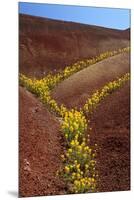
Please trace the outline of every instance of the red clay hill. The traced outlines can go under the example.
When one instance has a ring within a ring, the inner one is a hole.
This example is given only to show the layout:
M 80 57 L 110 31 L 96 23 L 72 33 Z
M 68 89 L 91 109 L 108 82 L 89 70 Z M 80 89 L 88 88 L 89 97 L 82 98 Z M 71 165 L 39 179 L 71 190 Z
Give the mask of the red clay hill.
M 120 54 L 103 60 L 80 71 L 74 74 L 65 80 L 61 82 L 58 86 L 53 89 L 52 94 L 51 94 L 56 101 L 60 104 L 62 104 L 62 103 L 67 106 L 65 107 L 71 108 L 75 107 L 75 106 L 79 108 L 83 106 L 88 98 L 98 89 L 99 89 L 104 86 L 107 82 L 115 80 L 117 77 L 121 77 L 124 74 L 130 71 L 130 56 L 128 52 L 124 53 Z
M 129 34 L 129 29 L 123 31 L 94 26 L 80 24 L 71 22 L 67 22 L 25 15 L 20 15 L 19 22 L 20 24 L 19 29 L 20 39 L 19 43 L 20 67 L 20 72 L 31 77 L 40 77 L 49 72 L 55 72 L 78 60 L 82 60 L 86 58 L 90 58 L 108 50 L 110 51 L 129 46 L 130 45 Z M 25 89 L 25 88 L 19 87 L 20 96 L 19 115 L 20 124 L 19 131 L 19 190 L 20 196 L 32 196 L 45 195 L 66 194 L 66 184 L 56 174 L 57 170 L 62 166 L 61 155 L 64 151 L 65 146 L 58 119 L 41 103 L 39 99 Z M 102 192 L 128 190 L 130 189 L 130 93 L 130 84 L 129 82 L 120 89 L 116 91 L 106 98 L 97 108 L 91 116 L 85 116 L 89 119 L 90 135 L 90 145 L 98 143 L 97 168 L 99 174 L 98 191 Z M 108 82 L 114 80 L 119 77 L 130 71 L 130 55 L 128 51 L 123 53 L 110 57 L 84 69 L 74 74 L 60 83 L 51 92 L 52 97 L 60 104 L 65 104 L 68 108 L 77 107 L 82 107 L 93 92 L 97 89 L 99 89 Z
M 63 143 L 61 135 L 59 122 L 41 103 L 35 96 L 20 86 L 20 93 L 19 97 L 20 101 L 20 117 L 19 121 L 20 125 L 19 130 L 20 131 L 19 136 L 19 164 L 20 162 L 19 171 L 19 193 L 20 197 L 25 196 L 54 195 L 59 194 L 63 194 L 64 188 L 65 187 L 63 181 L 58 177 L 56 177 L 56 173 L 62 165 L 61 157 L 60 157 L 63 151 L 62 143 Z
M 111 29 L 95 26 L 80 24 L 78 23 L 61 21 L 38 17 L 27 15 L 20 14 L 19 19 L 19 36 L 20 72 L 21 72 L 27 75 L 40 77 L 44 75 L 47 71 L 55 71 L 66 66 L 66 65 L 71 64 L 77 60 L 81 60 L 85 58 L 90 58 L 108 50 L 113 50 L 117 49 L 121 47 L 125 47 L 129 45 L 129 29 L 123 31 Z

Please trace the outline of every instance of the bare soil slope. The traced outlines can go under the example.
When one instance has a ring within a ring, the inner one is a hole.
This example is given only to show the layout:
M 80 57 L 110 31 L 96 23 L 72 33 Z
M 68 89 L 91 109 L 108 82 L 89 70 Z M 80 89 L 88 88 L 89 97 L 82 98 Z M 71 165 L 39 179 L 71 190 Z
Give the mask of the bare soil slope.
M 80 60 L 93 57 L 99 54 L 108 50 L 113 50 L 124 47 L 129 46 L 129 37 L 130 29 L 124 31 L 111 29 L 89 25 L 86 25 L 77 23 L 61 21 L 44 18 L 25 15 L 20 14 L 19 19 L 19 42 L 20 72 L 25 74 L 29 76 L 35 76 L 39 77 L 44 75 L 47 72 L 54 71 L 59 69 L 78 60 Z
M 20 196 L 30 196 L 47 195 L 62 194 L 64 189 L 64 183 L 56 176 L 56 172 L 60 167 L 62 165 L 60 156 L 63 150 L 62 143 L 63 143 L 59 129 L 59 124 L 55 117 L 48 112 L 39 101 L 39 100 L 30 93 L 23 88 L 20 87 L 20 118 L 19 147 L 19 165 L 20 163 L 19 170 L 19 192 Z
M 99 184 L 99 191 L 103 192 L 114 191 L 121 191 L 130 189 L 130 88 L 129 83 L 122 88 L 106 98 L 100 105 L 96 110 L 92 116 L 89 116 L 90 122 L 90 127 L 92 127 L 91 138 L 90 138 L 92 143 L 98 143 L 98 148 L 97 163 L 100 181 Z
M 52 95 L 55 100 L 60 104 L 64 104 L 69 108 L 71 108 L 75 106 L 80 107 L 82 107 L 85 102 L 90 95 L 96 90 L 99 89 L 108 82 L 116 79 L 117 78 L 130 71 L 129 67 L 130 64 L 129 53 L 123 53 L 112 57 L 108 58 L 87 68 L 76 73 L 67 79 L 62 82 L 52 91 Z

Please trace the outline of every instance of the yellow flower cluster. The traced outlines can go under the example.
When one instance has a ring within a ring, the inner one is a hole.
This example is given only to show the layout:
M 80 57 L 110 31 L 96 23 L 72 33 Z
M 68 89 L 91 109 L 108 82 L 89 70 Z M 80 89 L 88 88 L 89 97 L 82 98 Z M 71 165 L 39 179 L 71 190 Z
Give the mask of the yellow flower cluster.
M 75 109 L 67 110 L 62 104 L 62 112 L 63 110 L 62 119 L 63 119 L 61 127 L 63 133 L 64 133 L 68 146 L 64 155 L 61 155 L 61 157 L 64 163 L 65 163 L 64 168 L 61 173 L 68 185 L 69 192 L 74 193 L 91 192 L 95 191 L 96 187 L 96 183 L 95 178 L 96 177 L 95 160 L 94 161 L 95 152 L 90 147 L 86 145 L 85 132 L 87 128 L 87 122 L 85 117 L 82 111 L 78 111 Z
M 32 80 L 23 75 L 20 75 L 20 83 L 33 93 L 37 95 L 42 101 L 44 103 L 53 111 L 61 117 L 62 117 L 62 121 L 61 128 L 63 133 L 64 133 L 68 146 L 65 155 L 62 155 L 62 159 L 64 160 L 65 166 L 63 170 L 63 176 L 68 183 L 69 185 L 69 192 L 76 193 L 94 191 L 95 189 L 95 181 L 92 185 L 90 180 L 88 179 L 95 178 L 95 162 L 93 158 L 93 153 L 91 148 L 90 148 L 86 145 L 85 136 L 84 134 L 87 128 L 87 124 L 86 119 L 82 111 L 78 111 L 75 109 L 67 110 L 67 109 L 63 104 L 59 107 L 55 101 L 51 98 L 50 93 L 51 88 L 53 87 L 56 81 L 52 81 L 51 76 L 47 76 L 47 78 L 45 79 L 38 80 L 34 79 Z
M 76 161 L 81 165 L 82 169 L 83 169 L 85 165 L 89 163 L 90 160 L 91 162 L 93 154 L 91 147 L 90 149 L 89 146 L 86 145 L 85 138 L 82 139 L 84 140 L 80 143 L 75 135 L 75 139 L 70 142 L 70 146 L 66 152 L 66 154 L 65 155 L 69 162 L 73 162 Z
M 75 180 L 72 187 L 71 188 L 72 192 L 75 191 L 75 193 L 82 193 L 95 191 L 96 185 L 96 180 L 94 178 L 90 178 L 86 177 L 84 178 L 79 179 L 81 180 Z
M 57 102 L 53 99 L 52 98 L 50 94 L 50 89 L 54 83 L 52 81 L 51 77 L 47 76 L 45 80 L 45 78 L 39 80 L 35 79 L 33 79 L 33 80 L 26 77 L 25 75 L 21 74 L 20 75 L 20 85 L 21 85 L 25 87 L 30 91 L 35 94 L 41 99 L 42 103 L 47 105 L 51 111 L 55 112 L 56 113 L 60 113 L 60 109 L 57 104 Z M 55 83 L 55 80 L 54 81 Z
M 86 141 L 84 133 L 87 127 L 87 124 L 86 119 L 82 111 L 82 110 L 78 112 L 78 111 L 73 109 L 70 111 L 66 111 L 64 117 L 63 116 L 62 130 L 64 133 L 68 143 L 68 148 L 65 153 L 65 155 L 62 155 L 63 162 L 65 163 L 64 171 L 64 175 L 63 176 L 68 183 L 69 185 L 69 191 L 73 193 L 94 192 L 96 189 L 96 172 L 95 163 L 96 165 L 95 158 L 95 152 L 93 152 L 93 149 L 86 145 Z M 100 102 L 102 100 L 107 96 L 117 89 L 124 85 L 126 81 L 130 80 L 130 74 L 128 73 L 114 81 L 110 82 L 103 87 L 100 91 L 97 90 L 91 97 L 84 106 L 83 110 L 90 113 L 93 111 Z
M 74 139 L 75 136 L 80 138 L 83 137 L 83 134 L 87 128 L 86 118 L 85 117 L 83 113 L 78 111 L 74 109 L 73 109 L 69 111 L 65 111 L 63 119 L 62 125 L 61 127 L 66 139 L 67 139 L 68 143 L 69 142 L 73 139 Z
M 95 58 L 83 60 L 84 61 L 79 61 L 70 66 L 66 66 L 64 70 L 54 75 L 50 74 L 49 74 L 45 77 L 44 78 L 39 80 L 35 79 L 32 80 L 32 79 L 26 77 L 25 75 L 21 74 L 20 75 L 20 84 L 24 86 L 32 92 L 36 94 L 37 95 L 42 96 L 40 95 L 41 91 L 43 93 L 45 88 L 45 92 L 47 89 L 47 93 L 55 87 L 58 83 L 67 78 L 71 75 L 85 68 L 102 60 L 115 55 L 119 54 L 123 52 L 128 52 L 130 51 L 130 47 L 124 47 L 126 48 L 119 49 L 115 51 L 109 51 L 102 53 L 98 56 L 95 57 Z M 43 97 L 43 94 L 42 95 Z
M 87 101 L 83 108 L 83 111 L 87 113 L 92 113 L 93 111 L 104 98 L 109 95 L 114 91 L 118 89 L 124 85 L 126 81 L 128 81 L 130 79 L 130 75 L 131 74 L 127 73 L 125 75 L 121 77 L 114 81 L 112 81 L 107 84 L 101 89 L 100 90 L 100 91 L 97 90 Z
M 63 174 L 64 179 L 68 182 L 69 188 L 69 192 L 74 193 L 91 192 L 95 191 L 96 187 L 96 172 L 95 165 L 96 163 L 94 157 L 95 157 L 95 153 L 93 149 L 86 145 L 86 141 L 84 137 L 83 139 L 84 140 L 80 143 L 75 135 L 75 139 L 70 142 L 70 146 L 67 150 L 65 154 L 61 156 L 65 165 L 64 169 Z
M 71 75 L 87 67 L 100 61 L 109 57 L 111 57 L 124 52 L 128 52 L 130 51 L 130 47 L 124 47 L 126 48 L 119 49 L 115 51 L 109 51 L 102 53 L 98 56 L 95 57 L 91 59 L 86 59 L 82 61 L 79 61 L 70 66 L 66 66 L 64 70 L 63 71 L 59 73 L 60 79 L 61 80 L 63 80 L 67 78 Z
M 58 106 L 57 102 L 53 99 L 50 94 L 52 89 L 60 82 L 74 73 L 80 70 L 104 59 L 108 57 L 116 55 L 120 53 L 130 51 L 129 47 L 121 49 L 111 52 L 106 52 L 92 59 L 87 59 L 83 61 L 79 61 L 71 66 L 67 66 L 64 70 L 60 72 L 55 75 L 50 74 L 43 78 L 39 80 L 35 79 L 31 79 L 20 73 L 20 85 L 24 86 L 30 91 L 38 96 L 44 104 L 46 104 L 50 110 L 62 118 L 61 128 L 63 132 L 67 142 L 67 148 L 65 154 L 61 156 L 65 165 L 63 171 L 63 176 L 68 183 L 69 191 L 73 193 L 91 192 L 95 191 L 96 187 L 96 179 L 95 158 L 95 153 L 93 149 L 86 145 L 85 132 L 87 128 L 87 122 L 83 112 L 87 112 L 91 113 L 96 106 L 100 103 L 101 100 L 115 90 L 121 87 L 129 78 L 129 74 L 127 74 L 116 81 L 111 82 L 104 86 L 100 91 L 96 91 L 86 103 L 83 108 L 79 111 L 75 109 L 68 110 L 64 105 Z

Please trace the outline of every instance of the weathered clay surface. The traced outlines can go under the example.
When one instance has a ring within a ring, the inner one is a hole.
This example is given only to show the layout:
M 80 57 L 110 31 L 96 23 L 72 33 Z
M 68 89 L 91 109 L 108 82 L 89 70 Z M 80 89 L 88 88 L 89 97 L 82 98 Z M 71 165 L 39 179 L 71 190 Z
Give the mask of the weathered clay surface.
M 19 196 L 33 196 L 46 195 L 63 194 L 64 188 L 65 187 L 63 182 L 56 174 L 57 170 L 59 170 L 62 165 L 61 158 L 60 156 L 63 152 L 63 140 L 58 120 L 46 109 L 44 107 L 36 97 L 24 89 L 25 88 L 20 87 L 20 109 L 19 114 L 20 118 L 19 120 L 20 124 L 19 131 L 19 187 Z
M 122 31 L 93 26 L 85 25 L 69 22 L 64 22 L 25 15 L 20 15 L 20 27 L 19 31 L 20 37 L 19 51 L 20 57 L 20 72 L 21 72 L 31 77 L 35 76 L 40 77 L 49 72 L 56 72 L 67 65 L 79 60 L 86 58 L 90 58 L 108 50 L 114 50 L 129 45 L 129 30 Z M 56 174 L 57 170 L 62 166 L 62 162 L 60 156 L 63 152 L 64 148 L 64 142 L 60 130 L 60 126 L 59 122 L 38 99 L 20 86 L 19 90 L 20 94 L 19 115 L 19 120 L 20 124 L 19 131 L 19 188 L 20 196 L 31 196 L 46 195 L 65 194 L 67 190 L 64 182 Z M 130 87 L 129 83 L 122 88 L 109 96 L 101 103 L 92 116 L 86 116 L 90 120 L 89 125 L 93 129 L 90 132 L 90 140 L 91 144 L 98 143 L 97 168 L 99 174 L 98 189 L 99 192 L 109 191 L 130 190 L 130 92 Z M 104 85 L 108 81 L 113 80 L 123 74 L 130 71 L 129 58 L 129 53 L 122 54 L 109 58 L 77 73 L 61 83 L 52 91 L 52 95 L 59 103 L 63 103 L 70 108 L 76 106 L 81 107 L 94 90 L 98 89 Z
M 108 58 L 91 66 L 87 67 L 87 68 L 76 73 L 67 79 L 63 81 L 56 87 L 53 89 L 52 94 L 53 98 L 60 104 L 64 104 L 69 108 L 73 108 L 71 107 L 77 106 L 78 108 L 83 106 L 88 98 L 97 90 L 104 86 L 104 85 L 110 81 L 112 81 L 119 77 L 123 76 L 126 73 L 130 71 L 130 57 L 129 53 L 124 53 Z
M 121 47 L 125 47 L 129 45 L 129 30 L 124 31 L 109 29 L 101 27 L 86 25 L 81 24 L 77 23 L 68 22 L 53 20 L 25 15 L 19 15 L 19 30 L 20 40 L 19 44 L 20 64 L 20 71 L 30 76 L 44 76 L 45 73 L 49 71 L 55 71 L 66 66 L 66 65 L 71 64 L 75 61 L 93 57 L 99 54 L 108 50 L 113 50 L 117 49 Z

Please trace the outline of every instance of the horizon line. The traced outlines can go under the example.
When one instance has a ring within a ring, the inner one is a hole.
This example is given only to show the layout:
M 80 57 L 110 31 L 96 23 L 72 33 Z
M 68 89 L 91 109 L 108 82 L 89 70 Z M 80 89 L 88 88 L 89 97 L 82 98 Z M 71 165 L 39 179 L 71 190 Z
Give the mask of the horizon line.
M 114 30 L 124 31 L 130 29 L 131 29 L 130 25 L 128 28 L 122 29 L 119 28 L 119 29 L 111 27 L 103 26 L 94 24 L 90 24 L 84 23 L 77 21 L 73 21 L 61 19 L 48 17 L 47 16 L 45 17 L 46 16 L 36 15 L 29 14 L 22 12 L 18 12 L 19 16 L 20 14 L 23 15 L 34 17 L 37 17 L 42 19 L 46 19 L 53 20 L 61 22 L 67 22 L 79 24 L 90 26 L 93 26 L 103 28 Z

